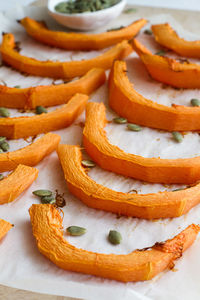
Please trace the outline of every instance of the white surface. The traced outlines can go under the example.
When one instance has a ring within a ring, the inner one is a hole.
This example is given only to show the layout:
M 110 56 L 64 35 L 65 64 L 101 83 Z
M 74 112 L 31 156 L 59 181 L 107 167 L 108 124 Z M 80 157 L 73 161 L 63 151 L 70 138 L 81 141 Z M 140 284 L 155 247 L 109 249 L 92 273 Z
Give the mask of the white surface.
M 35 291 L 58 295 L 79 297 L 94 300 L 106 299 L 113 300 L 155 299 L 164 300 L 191 299 L 195 300 L 199 299 L 199 277 L 200 261 L 199 256 L 200 244 L 198 240 L 183 256 L 176 264 L 177 272 L 167 271 L 148 282 L 130 283 L 126 284 L 85 275 L 63 271 L 55 266 L 38 252 L 32 235 L 28 212 L 28 208 L 34 203 L 38 203 L 37 199 L 32 196 L 32 191 L 38 188 L 49 188 L 53 190 L 58 189 L 66 195 L 67 205 L 64 209 L 64 228 L 70 225 L 79 225 L 88 228 L 87 234 L 79 238 L 68 238 L 70 242 L 78 247 L 102 253 L 128 253 L 134 249 L 146 247 L 175 235 L 192 222 L 199 223 L 200 206 L 195 207 L 185 216 L 171 220 L 158 220 L 154 222 L 123 217 L 119 219 L 113 214 L 88 208 L 68 193 L 61 168 L 56 154 L 54 153 L 38 165 L 39 171 L 39 176 L 35 183 L 15 202 L 1 206 L 0 217 L 6 219 L 15 225 L 1 244 L 0 251 L 1 258 L 0 263 L 0 283 L 10 286 Z M 145 136 L 147 130 L 155 136 L 162 137 L 159 151 L 170 151 L 176 156 L 177 152 L 177 144 L 168 139 L 168 134 L 153 130 L 147 129 L 138 133 L 127 132 L 123 126 L 111 125 L 107 127 L 108 135 L 112 142 L 126 148 L 128 152 L 143 151 L 144 156 L 152 156 L 152 145 Z M 40 45 L 27 36 L 21 26 L 15 22 L 0 16 L 0 27 L 2 31 L 10 31 L 16 34 L 17 40 L 23 41 L 22 46 L 24 54 L 33 56 L 38 59 L 50 58 L 55 59 L 76 59 L 88 56 L 84 53 L 68 52 Z M 89 173 L 98 182 L 106 185 L 111 188 L 126 192 L 136 187 L 144 192 L 154 192 L 166 188 L 173 188 L 155 184 L 145 184 L 95 168 Z M 61 130 L 57 133 L 62 135 L 62 143 L 81 144 L 82 140 L 82 129 L 77 125 L 79 121 L 84 119 L 84 114 L 70 128 Z M 36 78 L 23 76 L 14 71 L 8 69 L 5 77 L 5 69 L 1 67 L 1 76 L 8 81 L 9 85 L 19 84 L 23 87 L 36 82 Z M 106 237 L 109 229 L 116 229 L 122 233 L 123 241 L 121 245 L 114 247 L 107 243 Z M 43 10 L 31 8 L 24 12 L 19 9 L 13 12 L 14 20 L 28 14 L 37 19 L 44 19 Z M 190 134 L 191 139 L 187 154 L 193 156 L 199 147 L 199 137 L 195 134 Z M 104 85 L 90 98 L 94 101 L 102 101 L 107 103 L 107 89 Z M 162 16 L 153 18 L 154 22 L 169 21 L 177 30 L 181 29 L 171 17 Z M 117 23 L 113 22 L 113 26 L 130 23 L 132 16 L 123 14 Z M 144 93 L 147 92 L 145 83 L 148 78 L 141 63 L 138 72 L 144 73 L 142 80 Z M 137 55 L 133 55 L 127 59 L 129 68 L 133 67 Z M 147 86 L 152 98 L 156 98 L 155 86 Z M 160 103 L 166 97 L 171 97 L 170 93 L 174 90 L 169 88 L 167 94 L 159 99 Z M 14 150 L 22 145 L 20 141 L 12 145 Z M 108 118 L 111 119 L 115 115 L 108 111 Z M 134 81 L 135 75 L 130 73 L 130 80 Z M 185 146 L 179 154 L 180 157 L 184 155 Z M 190 95 L 195 96 L 197 91 L 191 90 Z M 94 56 L 97 52 L 91 52 L 89 56 Z M 136 87 L 142 84 L 138 79 Z M 8 80 L 12 73 L 12 82 Z M 134 142 L 137 137 L 139 142 Z M 37 78 L 39 84 L 41 79 Z

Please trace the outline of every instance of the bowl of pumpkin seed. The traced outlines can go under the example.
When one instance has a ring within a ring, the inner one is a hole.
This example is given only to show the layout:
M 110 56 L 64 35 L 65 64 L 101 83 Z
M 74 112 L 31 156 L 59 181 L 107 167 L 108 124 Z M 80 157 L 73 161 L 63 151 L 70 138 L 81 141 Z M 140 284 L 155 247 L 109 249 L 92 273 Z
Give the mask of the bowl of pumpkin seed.
M 126 4 L 126 0 L 70 0 L 66 1 L 60 0 L 49 0 L 47 6 L 49 14 L 60 24 L 72 29 L 83 31 L 91 31 L 99 28 L 105 25 L 114 19 L 118 17 L 123 10 Z

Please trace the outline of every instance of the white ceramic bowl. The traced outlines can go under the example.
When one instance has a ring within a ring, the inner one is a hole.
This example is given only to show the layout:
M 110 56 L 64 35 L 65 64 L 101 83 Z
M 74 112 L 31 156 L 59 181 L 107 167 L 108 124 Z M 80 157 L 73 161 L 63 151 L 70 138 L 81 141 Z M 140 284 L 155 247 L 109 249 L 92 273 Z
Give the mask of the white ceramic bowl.
M 109 8 L 101 10 L 95 12 L 91 12 L 72 14 L 68 14 L 60 13 L 55 10 L 55 7 L 58 3 L 66 1 L 67 2 L 66 0 L 48 0 L 48 11 L 51 16 L 59 23 L 67 27 L 78 30 L 84 31 L 88 31 L 93 30 L 105 25 L 115 18 L 119 16 L 122 11 L 123 10 L 126 3 L 126 0 L 122 0 L 117 4 Z

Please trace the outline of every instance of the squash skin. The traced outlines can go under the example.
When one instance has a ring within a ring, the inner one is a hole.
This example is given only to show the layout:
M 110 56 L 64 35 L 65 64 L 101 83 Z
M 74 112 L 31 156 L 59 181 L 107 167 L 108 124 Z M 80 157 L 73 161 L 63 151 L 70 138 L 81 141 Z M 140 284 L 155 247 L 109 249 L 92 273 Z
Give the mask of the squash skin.
M 0 154 L 0 172 L 3 172 L 13 170 L 20 164 L 23 164 L 29 166 L 34 166 L 38 164 L 45 157 L 55 150 L 60 141 L 60 136 L 56 134 L 50 133 L 48 133 L 43 136 L 31 144 L 21 149 L 14 151 Z
M 135 39 L 134 39 L 132 43 L 133 48 L 137 53 L 144 64 L 147 70 L 151 77 L 157 81 L 170 85 L 174 87 L 183 88 L 200 88 L 200 65 L 186 62 L 179 62 L 174 59 L 167 57 L 156 55 L 154 55 Z
M 133 50 L 129 42 L 125 40 L 120 43 L 116 45 L 106 52 L 94 58 L 88 60 L 76 61 L 61 62 L 47 61 L 41 61 L 22 55 L 15 50 L 15 42 L 13 34 L 9 33 L 3 35 L 3 39 L 0 50 L 2 56 L 2 60 L 10 66 L 18 70 L 19 71 L 34 75 L 43 77 L 60 78 L 68 79 L 81 76 L 88 72 L 91 68 L 101 68 L 105 70 L 110 69 L 112 65 L 112 62 L 116 59 L 122 59 L 129 55 Z
M 17 139 L 36 135 L 41 133 L 45 133 L 51 131 L 56 130 L 67 127 L 82 113 L 88 100 L 88 96 L 83 94 L 76 94 L 70 99 L 68 103 L 57 109 L 51 112 L 29 117 L 0 118 L 0 135 L 5 136 L 10 139 Z
M 68 102 L 71 97 L 77 93 L 82 93 L 88 95 L 92 93 L 102 85 L 103 85 L 106 79 L 105 72 L 103 69 L 94 68 L 89 71 L 81 78 L 73 82 L 57 85 L 41 86 L 26 88 L 13 88 L 1 85 L 0 86 L 0 106 L 10 108 L 18 108 L 33 109 L 37 106 L 43 106 L 45 107 L 58 105 L 63 104 Z
M 0 240 L 2 240 L 2 239 L 8 232 L 13 226 L 12 224 L 2 219 L 0 219 Z
M 4 179 L 0 181 L 0 205 L 14 201 L 17 197 L 29 187 L 37 177 L 38 175 L 38 170 L 34 168 L 28 166 L 22 165 L 18 165 L 16 169 L 8 176 Z
M 61 163 L 69 191 L 78 198 L 85 204 L 90 207 L 122 215 L 148 219 L 167 218 L 178 217 L 188 212 L 189 210 L 200 202 L 200 183 L 190 188 L 174 192 L 161 192 L 143 195 L 117 192 L 98 184 L 87 175 L 86 170 L 81 166 L 82 157 L 80 148 L 78 146 L 64 145 L 58 145 L 57 151 L 59 159 Z
M 122 150 L 118 147 L 111 144 L 107 138 L 104 128 L 107 122 L 106 117 L 105 107 L 103 103 L 99 103 L 89 102 L 86 107 L 86 118 L 85 127 L 83 133 L 83 143 L 86 151 L 97 164 L 104 169 L 120 174 L 149 182 L 158 183 L 178 183 L 189 184 L 197 182 L 200 178 L 200 157 L 181 159 L 171 159 L 149 158 L 145 158 L 141 156 L 127 153 Z M 123 106 L 121 103 L 121 111 Z
M 111 70 L 109 80 L 109 105 L 116 113 L 125 118 L 130 122 L 138 124 L 149 127 L 171 131 L 189 131 L 200 130 L 200 109 L 197 107 L 188 107 L 181 105 L 177 105 L 175 104 L 171 107 L 159 104 L 143 97 L 141 94 L 137 93 L 133 86 L 130 82 L 126 74 L 127 69 L 126 67 L 126 63 L 122 61 L 115 61 Z
M 153 32 L 156 42 L 165 47 L 172 50 L 178 54 L 182 56 L 187 57 L 200 58 L 200 42 L 199 40 L 195 41 L 188 41 L 181 38 L 178 35 L 168 23 L 164 23 L 166 24 L 162 24 L 152 25 L 151 28 Z
M 144 19 L 137 20 L 128 26 L 120 30 L 119 30 L 97 34 L 87 34 L 71 32 L 72 33 L 51 31 L 45 26 L 43 22 L 38 22 L 28 17 L 26 17 L 18 21 L 25 29 L 29 35 L 38 41 L 48 45 L 65 49 L 70 50 L 100 50 L 116 44 L 124 40 L 128 40 L 137 34 L 140 30 L 148 21 Z
M 70 244 L 63 238 L 62 225 L 62 219 L 58 210 L 52 205 L 33 204 L 29 210 L 30 217 L 32 225 L 32 229 L 39 251 L 59 267 L 63 269 L 93 275 L 124 282 L 150 280 L 159 273 L 168 268 L 172 265 L 174 260 L 180 257 L 185 250 L 194 242 L 199 231 L 199 226 L 192 224 L 172 239 L 165 242 L 156 244 L 148 250 L 136 250 L 126 255 L 104 254 L 96 253 L 77 248 Z

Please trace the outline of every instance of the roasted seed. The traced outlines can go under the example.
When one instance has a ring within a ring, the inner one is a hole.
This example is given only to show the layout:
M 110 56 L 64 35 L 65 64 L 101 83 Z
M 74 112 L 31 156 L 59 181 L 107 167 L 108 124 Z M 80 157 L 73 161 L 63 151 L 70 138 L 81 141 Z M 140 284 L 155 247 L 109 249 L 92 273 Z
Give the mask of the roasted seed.
M 123 124 L 127 123 L 127 119 L 120 117 L 115 117 L 117 118 L 113 118 L 113 122 L 117 123 L 118 124 Z
M 80 236 L 86 233 L 86 229 L 82 227 L 76 226 L 71 226 L 66 229 L 67 233 L 71 235 L 72 236 Z
M 142 128 L 138 125 L 130 123 L 128 124 L 127 125 L 128 130 L 134 131 L 138 131 L 137 132 L 142 130 Z
M 50 196 L 45 196 L 41 197 L 41 203 L 46 204 L 52 204 L 56 203 L 55 197 L 52 195 Z
M 9 117 L 10 115 L 10 114 L 9 110 L 3 107 L 0 107 L 0 116 L 3 117 Z
M 120 244 L 122 240 L 122 237 L 120 233 L 114 230 L 110 230 L 108 237 L 109 242 L 115 245 Z
M 43 106 L 36 106 L 36 114 L 38 114 L 47 113 L 46 107 L 45 109 Z
M 4 141 L 4 143 L 3 141 L 0 145 L 0 148 L 5 152 L 7 152 L 8 151 L 10 147 L 8 143 Z
M 176 131 L 175 131 L 173 132 L 172 133 L 173 138 L 176 142 L 181 143 L 183 140 L 183 135 L 180 133 Z
M 95 163 L 93 161 L 89 160 L 82 160 L 82 164 L 85 168 L 86 167 L 90 168 L 95 167 Z
M 190 101 L 192 106 L 200 106 L 200 100 L 198 99 L 191 99 L 191 101 Z
M 2 174 L 0 174 L 0 181 L 4 179 L 4 175 Z
M 46 190 L 42 189 L 41 190 L 37 190 L 32 192 L 33 194 L 39 197 L 52 196 L 52 192 L 50 190 Z
M 144 29 L 144 34 L 148 35 L 152 35 L 152 31 L 150 29 L 146 29 L 145 31 Z

